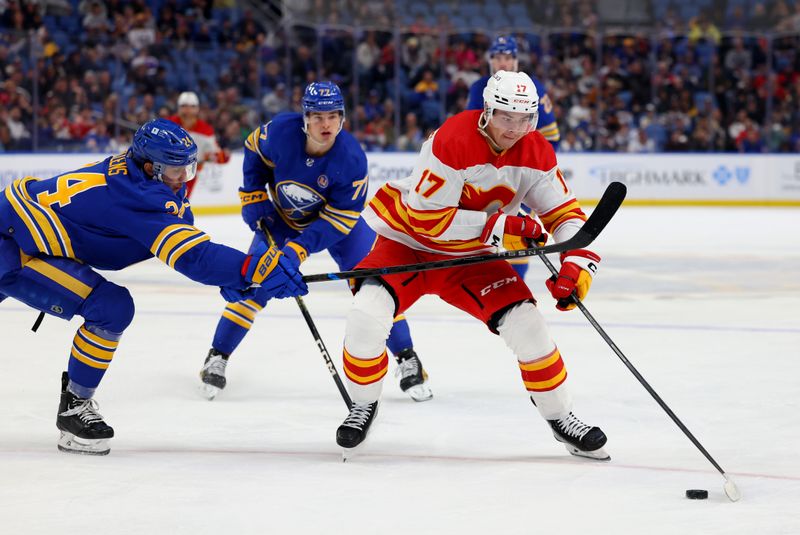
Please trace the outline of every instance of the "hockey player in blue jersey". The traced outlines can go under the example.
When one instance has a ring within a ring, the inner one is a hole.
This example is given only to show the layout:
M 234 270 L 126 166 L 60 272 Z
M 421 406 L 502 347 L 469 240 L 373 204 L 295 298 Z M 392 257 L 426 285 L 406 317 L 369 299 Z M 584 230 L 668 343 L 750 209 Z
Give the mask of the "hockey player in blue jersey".
M 541 133 L 557 152 L 560 139 L 560 134 L 551 102 L 544 85 L 538 78 L 530 75 L 539 96 L 539 115 L 536 130 Z M 492 74 L 499 71 L 519 72 L 518 49 L 516 41 L 512 36 L 498 36 L 489 49 L 490 69 Z M 486 76 L 477 80 L 471 85 L 467 110 L 473 110 L 483 109 L 484 105 L 483 93 L 490 76 Z M 509 261 L 523 280 L 529 265 L 529 258 L 521 258 Z M 526 207 L 522 207 L 525 213 L 530 212 Z
M 160 118 L 139 127 L 127 152 L 45 180 L 29 177 L 16 180 L 0 194 L 0 301 L 9 296 L 45 313 L 69 320 L 77 314 L 85 319 L 73 338 L 67 371 L 62 374 L 62 389 L 56 424 L 62 435 L 57 446 L 63 451 L 101 455 L 109 453 L 108 441 L 115 433 L 98 412 L 93 395 L 110 364 L 123 332 L 134 317 L 134 304 L 128 290 L 105 279 L 93 269 L 117 270 L 154 256 L 187 277 L 204 284 L 218 286 L 227 300 L 240 300 L 254 293 L 256 285 L 260 295 L 283 297 L 306 294 L 307 289 L 294 264 L 277 249 L 262 245 L 248 254 L 210 241 L 210 237 L 193 225 L 193 215 L 185 194 L 185 183 L 194 177 L 197 163 L 197 146 L 184 128 Z
M 502 70 L 512 72 L 519 72 L 518 49 L 516 41 L 512 36 L 498 36 L 489 49 L 490 64 L 491 74 Z M 554 113 L 552 104 L 543 83 L 534 76 L 530 76 L 533 81 L 539 96 L 539 116 L 536 128 L 551 144 L 556 151 L 560 138 L 560 134 Z M 467 110 L 481 110 L 484 106 L 483 92 L 490 76 L 486 76 L 477 80 L 471 85 L 469 99 L 467 106 Z
M 296 269 L 311 254 L 327 249 L 341 270 L 349 270 L 369 252 L 376 239 L 375 232 L 359 217 L 367 198 L 368 182 L 366 157 L 359 144 L 350 133 L 342 130 L 345 119 L 344 101 L 338 85 L 330 82 L 313 82 L 306 87 L 302 101 L 303 113 L 283 113 L 251 133 L 246 141 L 243 168 L 243 185 L 240 189 L 243 219 L 255 233 L 251 248 L 262 246 L 267 237 L 258 228 L 259 221 L 263 221 L 275 242 Z M 271 295 L 258 293 L 254 298 L 227 305 L 218 324 L 212 344 L 200 374 L 206 396 L 212 400 L 226 385 L 225 370 L 230 356 L 251 328 L 256 315 L 266 304 Z M 397 373 L 400 377 L 400 388 L 418 402 L 432 398 L 426 374 L 414 349 L 406 320 L 399 316 L 394 320 L 388 345 L 398 362 Z

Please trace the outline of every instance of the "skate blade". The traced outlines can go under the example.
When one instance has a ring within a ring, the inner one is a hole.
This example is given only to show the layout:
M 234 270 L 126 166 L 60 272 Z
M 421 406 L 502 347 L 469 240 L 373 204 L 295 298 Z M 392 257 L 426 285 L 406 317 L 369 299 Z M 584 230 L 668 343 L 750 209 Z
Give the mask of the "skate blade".
M 109 439 L 84 439 L 77 437 L 70 433 L 62 431 L 61 436 L 58 442 L 58 449 L 63 452 L 75 454 L 94 455 L 99 456 L 106 455 L 111 451 L 108 445 Z
M 581 450 L 569 444 L 565 444 L 567 451 L 571 454 L 575 456 L 586 458 L 594 460 L 606 462 L 610 461 L 610 455 L 602 447 L 596 450 L 592 451 L 587 451 Z
M 406 390 L 405 393 L 409 395 L 415 402 L 423 402 L 432 399 L 433 395 L 431 390 L 425 383 L 413 386 Z
M 203 383 L 200 387 L 201 394 L 209 401 L 213 401 L 222 389 L 209 384 Z
M 344 463 L 351 459 L 352 459 L 358 455 L 363 447 L 366 441 L 366 437 L 361 443 L 351 448 L 341 447 L 342 451 L 342 462 Z

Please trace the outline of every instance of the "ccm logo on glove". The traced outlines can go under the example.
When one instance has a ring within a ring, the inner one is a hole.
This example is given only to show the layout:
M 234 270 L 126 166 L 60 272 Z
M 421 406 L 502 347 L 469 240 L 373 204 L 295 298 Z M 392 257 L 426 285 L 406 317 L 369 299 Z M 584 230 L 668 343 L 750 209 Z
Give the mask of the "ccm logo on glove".
M 583 300 L 590 288 L 593 275 L 597 272 L 600 256 L 590 251 L 581 249 L 562 253 L 561 257 L 562 265 L 558 275 L 554 275 L 546 281 L 546 285 L 551 294 L 557 301 L 556 308 L 563 311 L 570 310 L 577 306 L 572 297 L 573 291 L 578 300 Z

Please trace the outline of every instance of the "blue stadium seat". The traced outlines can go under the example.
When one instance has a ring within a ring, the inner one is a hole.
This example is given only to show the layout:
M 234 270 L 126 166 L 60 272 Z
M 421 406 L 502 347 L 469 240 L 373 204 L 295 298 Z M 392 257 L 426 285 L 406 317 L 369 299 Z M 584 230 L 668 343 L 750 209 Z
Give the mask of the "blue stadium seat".
M 694 93 L 693 98 L 695 107 L 701 110 L 704 109 L 706 104 L 710 103 L 714 106 L 714 100 L 712 94 L 707 92 L 698 91 Z
M 427 125 L 434 124 L 441 124 L 440 111 L 441 109 L 439 100 L 424 100 L 421 107 L 422 111 L 423 123 Z
M 468 17 L 472 17 L 478 15 L 483 15 L 482 11 L 482 6 L 472 3 L 465 3 L 461 4 L 454 10 L 463 16 Z
M 72 35 L 80 35 L 82 28 L 82 20 L 77 16 L 67 16 L 63 17 L 60 17 L 59 23 L 61 27 L 67 32 Z
M 44 25 L 50 34 L 59 29 L 59 24 L 58 17 L 47 15 L 43 15 L 42 20 Z
M 436 2 L 433 7 L 433 13 L 437 15 L 442 14 L 449 15 L 452 11 L 452 7 L 449 3 L 441 2 Z

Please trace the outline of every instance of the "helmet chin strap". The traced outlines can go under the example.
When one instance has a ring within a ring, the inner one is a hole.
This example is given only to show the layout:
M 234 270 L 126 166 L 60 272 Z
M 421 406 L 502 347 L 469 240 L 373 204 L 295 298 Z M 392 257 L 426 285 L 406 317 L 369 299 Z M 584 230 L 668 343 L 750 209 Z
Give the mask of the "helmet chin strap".
M 479 119 L 478 126 L 478 130 L 481 135 L 486 139 L 492 149 L 496 152 L 502 152 L 503 150 L 491 136 L 486 130 L 492 115 L 492 110 L 493 109 L 489 108 L 484 110 Z

